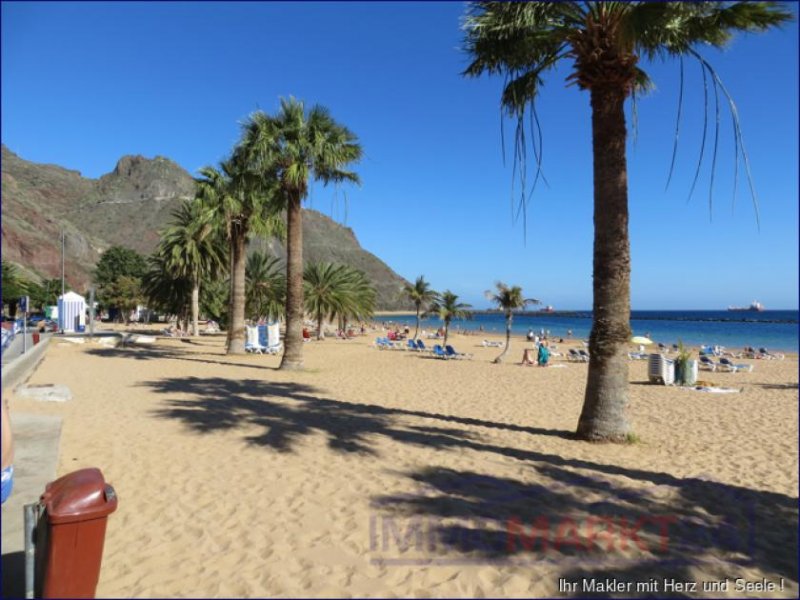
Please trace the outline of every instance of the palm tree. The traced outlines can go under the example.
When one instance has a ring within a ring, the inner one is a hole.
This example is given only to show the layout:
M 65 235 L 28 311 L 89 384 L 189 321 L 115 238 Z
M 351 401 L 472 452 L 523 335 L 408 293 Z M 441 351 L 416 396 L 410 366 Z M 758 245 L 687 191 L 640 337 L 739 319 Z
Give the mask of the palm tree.
M 358 175 L 344 168 L 360 159 L 362 151 L 355 135 L 333 119 L 325 108 L 316 105 L 306 112 L 304 103 L 291 98 L 281 100 L 281 108 L 277 116 L 271 117 L 261 112 L 253 113 L 245 127 L 243 146 L 249 150 L 250 158 L 260 165 L 261 170 L 277 180 L 280 186 L 280 202 L 287 212 L 287 255 L 286 330 L 285 347 L 280 369 L 295 370 L 302 368 L 302 324 L 304 314 L 302 236 L 302 202 L 307 197 L 310 178 L 324 184 L 347 181 L 359 183 Z
M 591 94 L 594 171 L 594 212 L 593 323 L 590 339 L 591 358 L 583 407 L 577 429 L 578 438 L 599 441 L 622 441 L 628 438 L 629 425 L 625 415 L 628 385 L 628 368 L 625 351 L 630 335 L 630 256 L 628 226 L 625 99 L 648 86 L 648 76 L 638 65 L 639 57 L 695 57 L 711 76 L 717 90 L 718 77 L 694 47 L 704 43 L 721 48 L 730 38 L 732 31 L 762 31 L 791 19 L 791 13 L 770 2 L 529 2 L 523 3 L 481 2 L 472 4 L 466 21 L 466 49 L 473 60 L 464 75 L 501 74 L 507 78 L 500 102 L 509 115 L 517 119 L 518 145 L 526 110 L 536 119 L 534 101 L 543 83 L 542 76 L 564 59 L 573 59 L 573 72 L 568 79 Z M 541 156 L 534 146 L 538 162 Z
M 12 263 L 2 259 L 2 282 L 1 287 L 3 304 L 9 304 L 9 316 L 13 318 L 16 315 L 19 298 L 27 293 L 29 283 L 24 277 L 17 266 Z
M 194 286 L 190 276 L 178 274 L 170 264 L 172 258 L 166 254 L 160 245 L 148 259 L 148 268 L 142 278 L 142 291 L 147 300 L 148 306 L 169 315 L 176 315 L 179 321 L 186 320 L 189 310 L 189 299 Z
M 416 280 L 414 284 L 406 284 L 404 288 L 404 293 L 409 300 L 414 303 L 416 310 L 416 326 L 414 336 L 415 341 L 418 336 L 421 315 L 424 307 L 428 306 L 438 298 L 438 293 L 431 289 L 429 283 L 425 281 L 424 276 L 419 276 Z
M 306 266 L 304 273 L 304 297 L 306 310 L 315 316 L 317 323 L 317 340 L 322 339 L 322 326 L 324 318 L 340 318 L 343 322 L 352 318 L 358 319 L 370 316 L 375 307 L 376 292 L 363 273 L 346 265 L 329 263 L 311 263 Z
M 269 320 L 279 318 L 285 311 L 285 278 L 282 272 L 279 259 L 272 257 L 265 253 L 255 252 L 248 257 L 246 265 L 246 299 L 247 313 L 258 318 L 266 316 Z
M 277 195 L 278 189 L 275 180 L 267 173 L 254 170 L 245 148 L 240 144 L 229 159 L 221 163 L 220 168 L 206 167 L 200 170 L 197 195 L 208 214 L 209 221 L 222 228 L 230 248 L 230 301 L 227 346 L 227 354 L 245 354 L 245 334 L 246 242 L 251 233 L 266 236 L 283 234 L 283 227 Z
M 449 326 L 452 320 L 466 318 L 469 314 L 467 310 L 471 305 L 458 302 L 458 296 L 449 290 L 445 290 L 432 304 L 431 311 L 439 316 L 444 322 L 445 333 L 444 334 L 443 346 L 447 345 Z
M 341 330 L 346 331 L 349 320 L 366 320 L 372 317 L 376 306 L 377 298 L 377 290 L 364 273 L 347 265 L 344 278 L 346 287 L 345 301 L 336 314 L 341 323 Z
M 497 363 L 502 363 L 510 349 L 511 333 L 513 315 L 514 311 L 522 309 L 530 305 L 535 305 L 541 303 L 535 299 L 527 299 L 523 297 L 521 286 L 509 286 L 502 282 L 496 282 L 496 292 L 489 290 L 485 292 L 487 299 L 494 303 L 504 312 L 506 319 L 506 343 L 503 352 L 492 362 Z
M 199 336 L 198 318 L 199 314 L 200 283 L 204 277 L 218 277 L 227 267 L 227 251 L 222 237 L 209 220 L 200 198 L 193 200 L 185 200 L 172 213 L 174 221 L 170 227 L 163 231 L 160 243 L 160 251 L 166 259 L 165 265 L 173 275 L 188 278 L 192 283 L 191 293 L 192 335 Z

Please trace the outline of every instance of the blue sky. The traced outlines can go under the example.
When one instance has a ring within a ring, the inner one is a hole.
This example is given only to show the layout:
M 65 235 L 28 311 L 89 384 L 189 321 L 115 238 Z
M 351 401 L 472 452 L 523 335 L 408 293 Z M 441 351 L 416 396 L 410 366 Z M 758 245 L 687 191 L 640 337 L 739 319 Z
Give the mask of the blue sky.
M 276 111 L 279 97 L 291 95 L 324 106 L 359 136 L 366 155 L 358 167 L 362 187 L 314 188 L 308 205 L 352 226 L 361 244 L 409 280 L 423 273 L 436 289 L 451 289 L 476 306 L 486 306 L 482 293 L 498 280 L 522 286 L 526 294 L 565 310 L 591 307 L 592 177 L 589 94 L 564 85 L 570 65 L 549 74 L 538 108 L 544 135 L 543 169 L 550 186 L 537 186 L 529 208 L 525 243 L 522 224 L 511 216 L 511 162 L 502 163 L 498 106 L 502 82 L 499 78 L 463 79 L 467 58 L 460 50 L 462 3 L 2 3 L 2 142 L 25 159 L 62 165 L 94 178 L 111 171 L 122 154 L 164 155 L 191 171 L 223 159 L 238 139 L 240 122 L 253 110 Z M 643 64 L 658 88 L 638 103 L 638 136 L 628 153 L 633 309 L 719 308 L 758 299 L 769 308 L 798 308 L 798 26 L 796 21 L 775 32 L 736 37 L 725 51 L 703 50 L 737 103 L 759 201 L 760 231 L 740 163 L 739 192 L 732 205 L 734 149 L 729 113 L 723 105 L 712 214 L 708 202 L 711 145 L 692 199 L 687 198 L 699 154 L 703 120 L 702 76 L 697 63 L 685 63 L 686 85 L 675 177 L 665 192 L 674 136 L 679 75 L 678 63 Z M 708 119 L 714 123 L 713 94 Z

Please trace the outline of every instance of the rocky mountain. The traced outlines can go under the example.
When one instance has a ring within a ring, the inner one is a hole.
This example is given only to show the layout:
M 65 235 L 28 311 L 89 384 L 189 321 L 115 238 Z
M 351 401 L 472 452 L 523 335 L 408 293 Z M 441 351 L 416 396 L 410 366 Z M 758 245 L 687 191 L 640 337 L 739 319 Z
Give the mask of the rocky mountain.
M 92 271 L 103 251 L 112 245 L 124 245 L 144 254 L 152 252 L 158 241 L 158 230 L 169 224 L 172 212 L 182 199 L 193 196 L 194 182 L 192 176 L 175 162 L 163 157 L 124 156 L 118 162 L 114 170 L 96 180 L 82 177 L 79 172 L 52 165 L 32 163 L 19 157 L 2 145 L 2 254 L 4 259 L 16 263 L 33 278 L 61 277 L 61 230 L 66 232 L 65 269 L 69 283 L 79 291 L 89 286 Z M 304 217 L 304 256 L 307 261 L 323 260 L 345 263 L 364 271 L 377 288 L 379 309 L 389 310 L 408 307 L 399 294 L 406 282 L 377 257 L 361 248 L 353 231 L 316 211 L 306 209 Z M 267 248 L 275 255 L 285 257 L 285 249 L 277 240 L 252 243 Z

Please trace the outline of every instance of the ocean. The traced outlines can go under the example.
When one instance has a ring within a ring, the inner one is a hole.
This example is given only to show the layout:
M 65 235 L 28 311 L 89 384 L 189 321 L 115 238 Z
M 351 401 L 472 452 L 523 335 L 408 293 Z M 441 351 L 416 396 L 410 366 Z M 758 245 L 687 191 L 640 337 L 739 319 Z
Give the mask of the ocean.
M 771 350 L 798 352 L 798 325 L 800 313 L 795 310 L 782 311 L 769 310 L 761 312 L 698 311 L 631 311 L 631 327 L 634 335 L 646 335 L 656 342 L 671 344 L 681 342 L 689 346 L 718 345 L 734 348 L 746 346 L 765 347 Z M 541 313 L 530 315 L 515 315 L 512 327 L 513 335 L 524 335 L 531 329 L 538 333 L 542 329 L 549 331 L 551 337 L 566 337 L 568 331 L 572 330 L 572 338 L 588 339 L 591 327 L 591 311 L 576 311 L 562 314 Z M 466 320 L 458 320 L 451 323 L 451 328 L 500 334 L 505 334 L 505 320 L 503 315 L 479 313 Z M 413 329 L 415 325 L 415 313 L 376 317 L 376 321 L 401 325 L 406 324 Z M 422 320 L 421 327 L 430 330 L 441 326 L 441 321 L 436 317 Z

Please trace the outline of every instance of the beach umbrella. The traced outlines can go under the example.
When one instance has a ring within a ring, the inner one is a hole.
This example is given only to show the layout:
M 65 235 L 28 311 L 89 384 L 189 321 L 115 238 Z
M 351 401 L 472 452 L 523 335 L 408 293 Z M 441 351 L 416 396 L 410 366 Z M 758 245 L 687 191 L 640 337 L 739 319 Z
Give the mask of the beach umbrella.
M 636 336 L 631 339 L 631 343 L 643 345 L 649 345 L 654 343 L 653 341 L 646 337 L 642 336 Z

